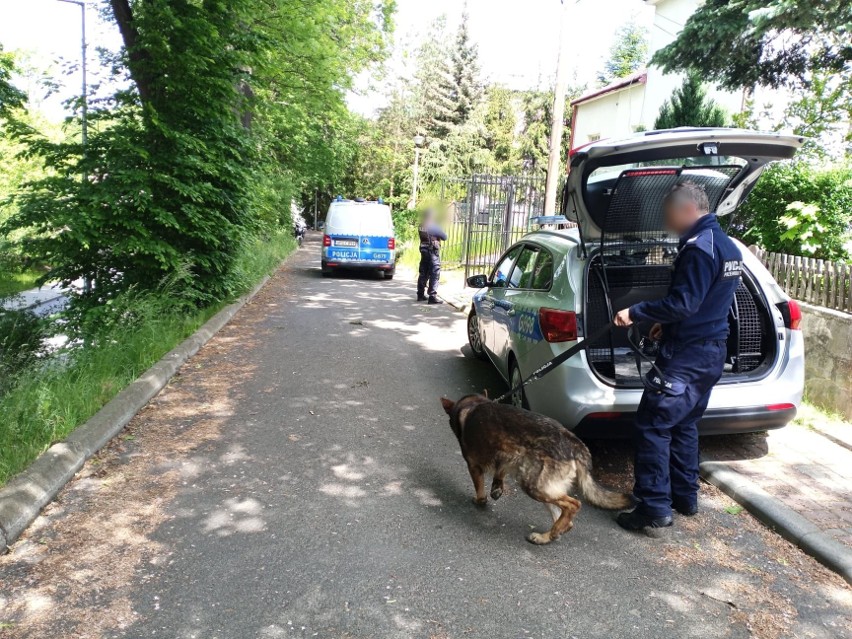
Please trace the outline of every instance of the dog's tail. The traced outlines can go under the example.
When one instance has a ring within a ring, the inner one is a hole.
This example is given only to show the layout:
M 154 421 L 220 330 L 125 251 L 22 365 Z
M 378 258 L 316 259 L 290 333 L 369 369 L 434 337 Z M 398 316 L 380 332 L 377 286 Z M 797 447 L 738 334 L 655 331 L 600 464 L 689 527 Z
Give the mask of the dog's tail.
M 608 489 L 597 483 L 592 476 L 590 465 L 578 464 L 578 471 L 579 487 L 586 500 L 593 505 L 599 508 L 611 510 L 619 510 L 631 508 L 635 503 L 632 495 Z

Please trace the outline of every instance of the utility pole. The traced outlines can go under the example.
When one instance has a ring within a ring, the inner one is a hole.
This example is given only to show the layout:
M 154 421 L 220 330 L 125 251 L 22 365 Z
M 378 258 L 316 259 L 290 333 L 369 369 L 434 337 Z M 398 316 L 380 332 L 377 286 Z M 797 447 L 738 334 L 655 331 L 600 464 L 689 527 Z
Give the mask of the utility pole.
M 82 54 L 81 67 L 82 76 L 81 107 L 82 145 L 85 153 L 88 135 L 87 132 L 88 99 L 87 76 L 87 49 L 86 26 L 86 6 L 85 2 L 78 0 L 58 0 L 58 1 L 76 5 L 81 8 L 81 50 Z
M 58 0 L 58 1 L 79 6 L 81 10 L 81 72 L 82 76 L 81 99 L 81 139 L 83 158 L 85 163 L 88 140 L 88 98 L 87 75 L 87 48 L 86 25 L 86 5 L 84 1 L 78 0 Z M 83 282 L 83 289 L 85 295 L 91 293 L 93 281 L 91 277 L 84 277 Z M 82 178 L 84 185 L 88 180 L 88 176 L 84 167 Z
M 560 43 L 557 66 L 555 92 L 552 113 L 552 123 L 549 147 L 549 155 L 546 182 L 544 215 L 555 215 L 558 183 L 562 174 L 561 157 L 561 149 L 564 126 L 565 96 L 567 88 L 567 58 L 566 33 L 568 22 L 567 17 L 570 3 L 575 0 L 561 0 L 562 8 L 560 24 Z
M 417 197 L 419 185 L 419 166 L 421 149 L 426 140 L 424 136 L 420 134 L 416 134 L 413 139 L 415 147 L 415 156 L 413 170 L 413 179 L 411 203 L 411 208 L 416 208 L 417 204 Z

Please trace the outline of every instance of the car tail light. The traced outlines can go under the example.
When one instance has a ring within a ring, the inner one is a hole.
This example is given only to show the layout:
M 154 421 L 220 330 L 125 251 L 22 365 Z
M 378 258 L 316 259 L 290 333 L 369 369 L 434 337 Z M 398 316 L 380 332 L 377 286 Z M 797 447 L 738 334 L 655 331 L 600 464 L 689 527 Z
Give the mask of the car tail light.
M 766 406 L 766 409 L 770 411 L 778 411 L 795 409 L 795 405 L 790 403 L 779 403 L 777 404 L 771 404 Z
M 323 238 L 323 246 L 326 247 L 330 247 L 332 244 L 330 236 L 324 233 Z
M 394 250 L 395 248 L 395 238 L 389 238 L 388 241 L 388 249 L 390 250 Z
M 802 318 L 801 310 L 797 302 L 791 299 L 785 302 L 782 302 L 777 305 L 782 315 L 784 322 L 786 328 L 793 330 L 801 330 L 800 325 Z
M 576 314 L 571 311 L 566 311 L 555 309 L 541 308 L 539 312 L 539 318 L 541 330 L 546 341 L 551 342 L 557 342 L 572 341 L 577 339 L 577 327 Z
M 587 415 L 587 419 L 610 420 L 619 419 L 623 417 L 623 413 L 619 412 L 595 412 Z

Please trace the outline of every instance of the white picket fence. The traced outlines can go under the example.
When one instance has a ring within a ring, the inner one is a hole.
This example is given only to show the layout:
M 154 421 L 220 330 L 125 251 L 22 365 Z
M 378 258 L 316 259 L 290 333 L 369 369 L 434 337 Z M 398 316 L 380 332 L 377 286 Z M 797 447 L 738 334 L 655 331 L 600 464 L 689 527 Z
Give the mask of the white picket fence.
M 813 258 L 770 252 L 752 246 L 753 253 L 760 259 L 776 280 L 793 299 L 852 314 L 852 264 L 844 262 L 836 262 Z

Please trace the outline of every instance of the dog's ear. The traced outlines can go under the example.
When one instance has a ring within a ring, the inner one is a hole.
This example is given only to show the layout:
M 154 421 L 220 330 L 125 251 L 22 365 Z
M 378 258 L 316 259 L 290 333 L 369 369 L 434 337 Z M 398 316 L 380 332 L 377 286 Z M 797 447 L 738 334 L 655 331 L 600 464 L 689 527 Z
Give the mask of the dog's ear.
M 451 414 L 455 404 L 453 401 L 442 397 L 441 401 L 444 411 L 449 415 Z

